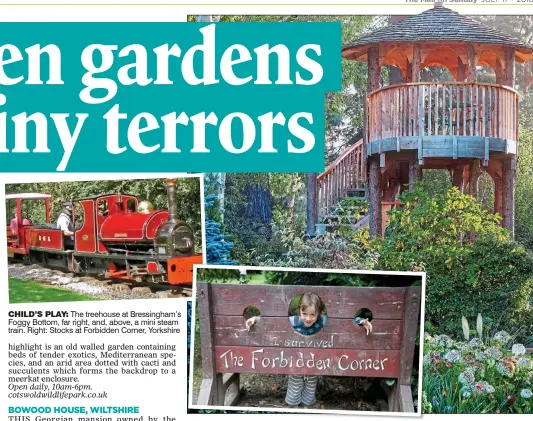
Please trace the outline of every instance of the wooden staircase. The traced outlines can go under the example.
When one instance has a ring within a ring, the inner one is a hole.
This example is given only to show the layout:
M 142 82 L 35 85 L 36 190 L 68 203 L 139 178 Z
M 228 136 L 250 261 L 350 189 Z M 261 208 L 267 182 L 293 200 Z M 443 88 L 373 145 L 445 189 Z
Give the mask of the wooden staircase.
M 345 150 L 333 163 L 329 165 L 323 173 L 317 176 L 317 191 L 318 223 L 324 224 L 327 231 L 335 231 L 340 227 L 349 227 L 356 229 L 369 225 L 368 202 L 366 198 L 366 160 L 364 159 L 363 140 L 361 140 Z M 403 174 L 397 182 L 384 189 L 381 203 L 382 235 L 384 234 L 385 223 L 388 219 L 387 212 L 400 203 L 397 201 L 399 193 L 405 186 L 400 183 L 401 179 L 407 178 L 407 174 Z M 401 176 L 408 168 L 397 168 L 388 166 L 380 170 L 382 174 L 394 173 Z
M 369 221 L 368 213 L 369 209 L 369 203 L 364 197 L 364 189 L 362 190 L 363 196 L 348 196 L 340 200 L 339 202 L 331 212 L 319 220 L 319 223 L 325 224 L 325 231 L 335 233 L 340 229 L 351 229 L 355 230 L 367 226 Z
M 353 195 L 364 195 L 364 188 L 366 180 L 366 172 L 364 169 L 363 141 L 361 140 L 348 148 L 331 164 L 326 169 L 323 173 L 317 176 L 317 192 L 318 220 L 324 220 L 325 217 L 333 212 L 340 201 L 346 197 Z

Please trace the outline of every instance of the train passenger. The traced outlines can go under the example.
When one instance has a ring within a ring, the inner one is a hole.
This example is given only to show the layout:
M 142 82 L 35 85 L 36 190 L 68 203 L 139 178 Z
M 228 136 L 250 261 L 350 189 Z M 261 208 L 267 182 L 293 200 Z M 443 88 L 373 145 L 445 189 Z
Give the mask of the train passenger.
M 72 202 L 63 202 L 63 208 L 59 211 L 57 219 L 56 227 L 63 231 L 64 236 L 68 237 L 72 240 L 74 240 L 74 226 L 72 220 Z

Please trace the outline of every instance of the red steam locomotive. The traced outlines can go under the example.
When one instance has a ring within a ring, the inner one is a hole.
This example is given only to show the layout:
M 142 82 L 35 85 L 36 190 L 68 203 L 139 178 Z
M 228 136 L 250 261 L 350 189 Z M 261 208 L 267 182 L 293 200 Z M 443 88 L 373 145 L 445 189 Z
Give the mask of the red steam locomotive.
M 37 263 L 70 271 L 80 274 L 103 275 L 107 278 L 178 285 L 192 284 L 193 265 L 203 263 L 202 255 L 195 253 L 193 230 L 183 221 L 177 220 L 175 193 L 176 179 L 167 179 L 167 191 L 169 210 L 155 210 L 143 202 L 139 203 L 137 196 L 118 193 L 108 194 L 77 200 L 81 214 L 76 225 L 76 211 L 72 214 L 73 224 L 79 227 L 71 232 L 65 232 L 50 223 L 50 195 L 34 193 L 11 194 L 5 195 L 11 210 L 10 202 L 15 204 L 15 223 L 7 227 L 8 260 L 21 260 L 27 263 Z M 44 200 L 46 211 L 46 225 L 34 225 L 22 215 L 22 203 L 27 200 Z

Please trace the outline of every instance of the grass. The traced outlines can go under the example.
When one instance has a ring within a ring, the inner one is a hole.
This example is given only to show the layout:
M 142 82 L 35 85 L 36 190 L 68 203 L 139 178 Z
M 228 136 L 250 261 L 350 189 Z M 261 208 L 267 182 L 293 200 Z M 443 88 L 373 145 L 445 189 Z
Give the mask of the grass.
M 26 303 L 49 302 L 85 301 L 99 300 L 100 299 L 83 294 L 76 293 L 76 292 L 53 287 L 41 284 L 35 281 L 29 281 L 16 278 L 8 278 L 9 282 L 9 299 L 10 303 Z

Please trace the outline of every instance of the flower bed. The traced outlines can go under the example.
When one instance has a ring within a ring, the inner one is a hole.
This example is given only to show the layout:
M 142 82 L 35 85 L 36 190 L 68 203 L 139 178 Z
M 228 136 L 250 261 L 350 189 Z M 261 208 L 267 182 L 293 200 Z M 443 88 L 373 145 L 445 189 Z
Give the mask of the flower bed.
M 482 340 L 478 337 L 469 340 L 467 332 L 465 341 L 454 341 L 447 335 L 426 336 L 424 348 L 423 393 L 422 407 L 423 413 L 533 413 L 533 358 L 527 354 L 523 344 L 513 343 L 511 335 L 502 330 L 490 338 Z

